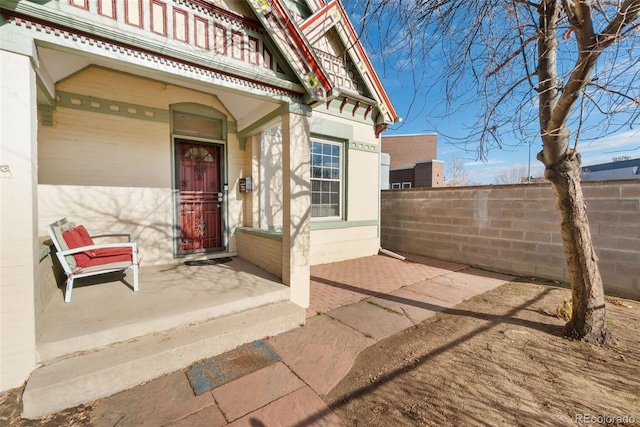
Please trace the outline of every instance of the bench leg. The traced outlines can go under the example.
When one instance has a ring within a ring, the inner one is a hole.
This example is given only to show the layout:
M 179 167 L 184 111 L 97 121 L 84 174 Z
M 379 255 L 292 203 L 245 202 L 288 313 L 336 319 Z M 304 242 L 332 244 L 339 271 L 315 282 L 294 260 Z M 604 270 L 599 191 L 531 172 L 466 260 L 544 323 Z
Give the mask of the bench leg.
M 139 289 L 138 278 L 138 270 L 139 268 L 137 264 L 135 264 L 132 266 L 133 274 L 133 279 L 134 285 L 133 283 L 134 291 L 135 292 L 137 292 Z
M 66 283 L 66 290 L 64 298 L 65 303 L 69 303 L 71 299 L 71 295 L 72 291 L 74 278 L 72 277 L 68 277 Z

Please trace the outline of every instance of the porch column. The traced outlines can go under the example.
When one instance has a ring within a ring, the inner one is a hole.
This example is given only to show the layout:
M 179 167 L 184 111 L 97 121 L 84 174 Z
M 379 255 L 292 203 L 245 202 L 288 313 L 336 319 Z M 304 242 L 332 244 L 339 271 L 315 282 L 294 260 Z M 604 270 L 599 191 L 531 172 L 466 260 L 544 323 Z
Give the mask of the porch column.
M 309 306 L 310 290 L 310 207 L 311 197 L 310 174 L 310 137 L 308 111 L 287 112 L 282 118 L 282 142 L 283 146 L 282 155 L 283 181 L 283 229 L 282 254 L 283 258 L 282 279 L 284 283 L 290 286 L 291 301 L 305 308 Z
M 1 240 L 0 245 L 0 387 L 2 391 L 22 385 L 36 366 L 34 291 L 38 254 L 37 187 L 37 129 L 36 78 L 29 56 L 0 50 L 0 225 Z

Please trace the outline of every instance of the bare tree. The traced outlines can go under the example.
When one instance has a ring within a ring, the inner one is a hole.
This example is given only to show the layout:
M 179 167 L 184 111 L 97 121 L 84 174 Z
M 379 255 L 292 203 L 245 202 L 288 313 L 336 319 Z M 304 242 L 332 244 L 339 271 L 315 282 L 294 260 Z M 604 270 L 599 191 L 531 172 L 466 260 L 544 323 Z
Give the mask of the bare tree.
M 518 184 L 526 182 L 527 174 L 527 169 L 525 165 L 515 165 L 507 168 L 503 168 L 499 174 L 494 178 L 494 184 Z
M 464 162 L 458 155 L 453 155 L 451 159 L 447 166 L 445 178 L 445 186 L 455 187 L 460 186 L 466 186 L 472 184 L 467 171 L 465 168 Z
M 515 140 L 528 144 L 539 137 L 543 147 L 536 157 L 545 165 L 545 176 L 552 184 L 572 289 L 573 314 L 565 329 L 568 336 L 603 344 L 610 339 L 606 318 L 603 286 L 593 245 L 580 183 L 580 156 L 577 142 L 596 129 L 600 131 L 593 138 L 628 128 L 640 117 L 640 30 L 640 0 L 497 0 L 475 1 L 437 0 L 353 0 L 348 3 L 359 22 L 363 43 L 385 64 L 385 71 L 414 69 L 421 83 L 429 82 L 427 96 L 437 90 L 449 101 L 449 113 L 459 107 L 479 103 L 477 121 L 469 126 L 468 137 L 459 142 L 474 146 L 481 159 L 491 149 L 500 148 Z

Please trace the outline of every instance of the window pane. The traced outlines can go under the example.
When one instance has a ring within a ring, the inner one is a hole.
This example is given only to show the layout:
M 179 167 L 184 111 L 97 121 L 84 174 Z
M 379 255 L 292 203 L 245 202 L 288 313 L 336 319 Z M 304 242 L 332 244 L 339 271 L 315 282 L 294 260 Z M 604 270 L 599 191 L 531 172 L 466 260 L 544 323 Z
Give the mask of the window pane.
M 311 176 L 312 196 L 311 200 L 312 206 L 311 213 L 312 217 L 329 217 L 340 216 L 341 212 L 341 187 L 342 189 L 341 176 L 342 153 L 341 144 L 317 141 L 311 141 Z

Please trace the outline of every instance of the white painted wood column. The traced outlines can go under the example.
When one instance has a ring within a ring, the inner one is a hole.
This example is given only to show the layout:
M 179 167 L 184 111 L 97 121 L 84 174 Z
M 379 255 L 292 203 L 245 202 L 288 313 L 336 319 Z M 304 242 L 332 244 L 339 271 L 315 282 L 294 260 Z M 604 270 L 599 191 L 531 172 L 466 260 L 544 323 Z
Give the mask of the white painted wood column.
M 34 294 L 35 278 L 38 258 L 37 183 L 37 125 L 36 78 L 29 56 L 1 50 L 0 55 L 0 233 L 0 331 L 0 391 L 21 386 L 36 366 L 36 356 Z
M 282 253 L 283 258 L 282 279 L 284 283 L 290 286 L 291 301 L 305 308 L 309 306 L 310 292 L 310 211 L 311 194 L 310 175 L 310 132 L 308 112 L 304 111 L 299 114 L 291 112 L 284 114 L 282 120 L 282 138 L 283 148 L 282 157 L 283 179 L 283 230 Z

